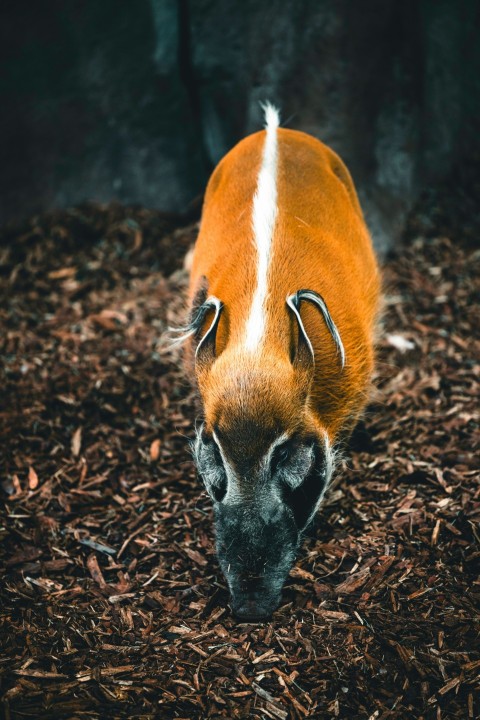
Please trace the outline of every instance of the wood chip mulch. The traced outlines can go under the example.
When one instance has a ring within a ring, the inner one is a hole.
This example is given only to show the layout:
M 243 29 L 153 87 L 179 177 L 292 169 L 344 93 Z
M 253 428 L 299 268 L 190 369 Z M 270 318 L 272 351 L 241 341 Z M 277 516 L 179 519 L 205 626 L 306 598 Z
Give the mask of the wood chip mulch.
M 310 530 L 284 592 L 284 602 L 268 624 L 239 624 L 231 617 L 226 586 L 214 553 L 210 501 L 195 476 L 187 443 L 200 410 L 181 366 L 180 351 L 167 350 L 160 336 L 166 325 L 181 322 L 186 279 L 182 259 L 196 236 L 197 227 L 175 228 L 174 220 L 144 209 L 91 206 L 35 218 L 20 233 L 4 232 L 0 249 L 1 424 L 0 671 L 3 714 L 10 719 L 39 718 L 259 718 L 471 719 L 480 716 L 480 585 L 479 406 L 479 251 L 444 237 L 418 238 L 385 265 L 386 300 L 374 400 L 354 437 L 314 528 Z

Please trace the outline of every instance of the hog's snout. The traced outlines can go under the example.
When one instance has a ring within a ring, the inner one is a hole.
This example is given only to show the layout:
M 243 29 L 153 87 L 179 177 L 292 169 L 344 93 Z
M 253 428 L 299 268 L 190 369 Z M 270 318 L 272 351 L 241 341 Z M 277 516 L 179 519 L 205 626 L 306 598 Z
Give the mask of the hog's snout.
M 250 621 L 263 621 L 269 619 L 272 614 L 281 602 L 281 591 L 274 591 L 266 586 L 262 579 L 246 582 L 239 588 L 231 587 L 232 595 L 232 611 L 239 620 Z
M 267 514 L 265 508 L 260 512 L 258 504 L 239 507 L 216 507 L 216 520 L 217 549 L 219 561 L 228 583 L 231 595 L 232 611 L 241 620 L 266 620 L 281 603 L 282 588 L 294 560 L 299 540 L 299 533 L 291 515 L 284 507 L 278 506 L 275 512 Z

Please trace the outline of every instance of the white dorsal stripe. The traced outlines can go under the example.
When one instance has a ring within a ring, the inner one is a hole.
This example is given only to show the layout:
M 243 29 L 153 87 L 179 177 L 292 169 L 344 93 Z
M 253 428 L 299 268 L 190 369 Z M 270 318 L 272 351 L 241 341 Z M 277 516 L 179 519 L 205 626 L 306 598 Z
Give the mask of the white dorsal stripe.
M 277 130 L 279 123 L 279 114 L 276 108 L 268 103 L 264 107 L 266 135 L 263 151 L 262 161 L 253 202 L 253 215 L 252 219 L 254 238 L 257 251 L 257 282 L 248 319 L 247 318 L 245 345 L 248 350 L 253 351 L 261 344 L 265 328 L 265 303 L 267 296 L 267 282 L 272 242 L 277 212 L 277 189 L 276 184 L 278 151 Z

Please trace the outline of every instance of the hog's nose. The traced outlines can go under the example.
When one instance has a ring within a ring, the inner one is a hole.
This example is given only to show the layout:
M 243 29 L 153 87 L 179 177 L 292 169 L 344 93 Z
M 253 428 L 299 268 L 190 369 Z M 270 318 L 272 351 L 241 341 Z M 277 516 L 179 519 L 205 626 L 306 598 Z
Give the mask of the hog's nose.
M 232 606 L 233 612 L 238 619 L 244 621 L 253 621 L 260 622 L 269 619 L 274 611 L 278 607 L 281 598 L 280 595 L 273 597 L 261 591 L 252 591 L 232 597 Z
M 233 611 L 235 615 L 239 620 L 246 621 L 260 622 L 269 619 L 275 607 L 268 607 L 259 603 L 254 600 L 248 599 L 237 605 L 233 604 Z

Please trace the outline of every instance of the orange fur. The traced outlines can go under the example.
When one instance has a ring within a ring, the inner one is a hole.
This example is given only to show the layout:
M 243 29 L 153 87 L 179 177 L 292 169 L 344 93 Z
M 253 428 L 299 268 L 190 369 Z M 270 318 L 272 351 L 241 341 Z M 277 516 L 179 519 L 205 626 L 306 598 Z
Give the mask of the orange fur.
M 332 444 L 353 427 L 367 399 L 374 360 L 373 339 L 380 292 L 379 274 L 370 239 L 350 175 L 338 156 L 321 142 L 301 132 L 278 129 L 277 213 L 269 272 L 269 292 L 266 303 L 265 341 L 259 353 L 249 353 L 242 347 L 243 335 L 256 283 L 256 252 L 252 228 L 252 207 L 265 137 L 264 131 L 246 137 L 219 163 L 209 182 L 204 203 L 200 233 L 194 251 L 189 294 L 191 302 L 205 277 L 208 284 L 208 294 L 218 297 L 224 305 L 216 337 L 216 361 L 206 369 L 197 369 L 197 378 L 203 402 L 207 429 L 218 428 L 225 438 L 242 421 L 258 427 L 258 448 L 239 448 L 239 452 L 262 453 L 276 433 L 297 431 L 327 433 Z M 341 369 L 332 339 L 318 310 L 308 302 L 301 305 L 301 316 L 315 352 L 313 377 L 308 378 L 291 363 L 292 348 L 297 342 L 298 328 L 286 305 L 286 296 L 305 288 L 316 291 L 324 298 L 343 341 L 347 364 Z

